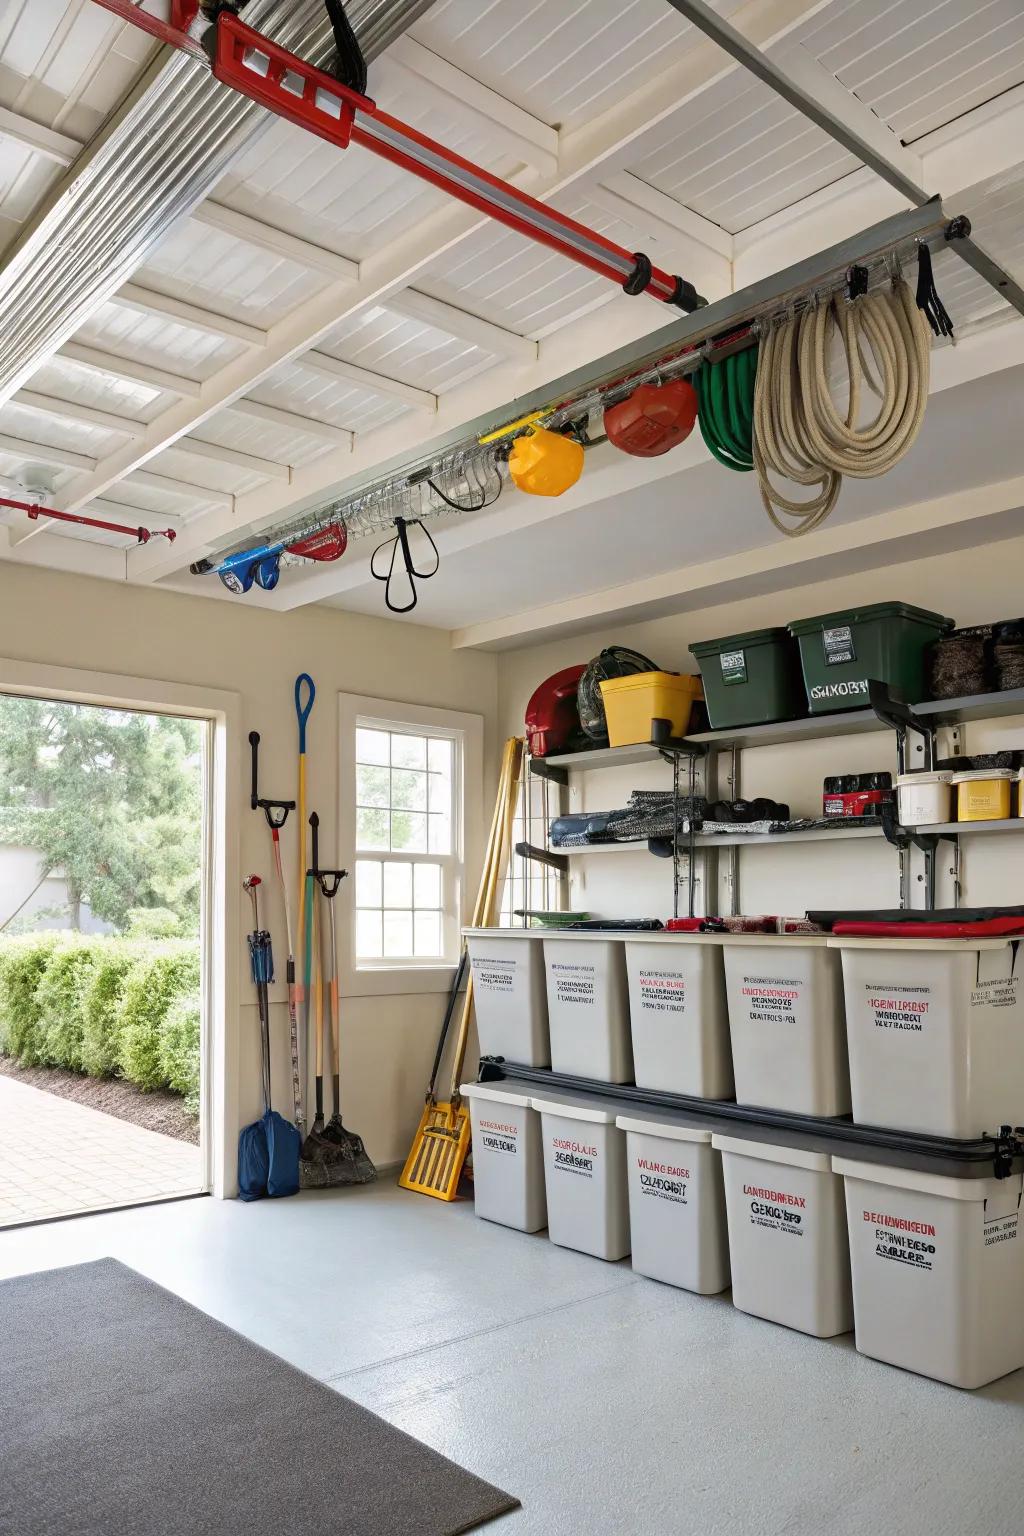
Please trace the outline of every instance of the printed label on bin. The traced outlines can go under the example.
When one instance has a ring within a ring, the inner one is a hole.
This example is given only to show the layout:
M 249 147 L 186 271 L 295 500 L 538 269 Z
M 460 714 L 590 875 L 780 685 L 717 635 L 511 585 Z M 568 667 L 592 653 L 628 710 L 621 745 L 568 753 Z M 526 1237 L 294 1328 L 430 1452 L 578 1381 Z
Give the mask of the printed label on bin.
M 1014 1213 L 984 1221 L 984 1248 L 990 1248 L 1008 1241 L 1013 1241 L 1017 1239 L 1019 1226 L 1019 1212 Z
M 861 678 L 828 684 L 816 684 L 810 690 L 810 698 L 815 701 L 868 696 L 868 683 L 866 678 Z
M 1015 975 L 980 983 L 972 989 L 970 1002 L 972 1008 L 995 1008 L 1016 1007 L 1020 997 L 1019 987 L 1020 977 Z
M 674 971 L 644 969 L 639 972 L 638 979 L 640 1008 L 649 1012 L 672 1012 L 683 1014 L 686 1010 L 686 978 Z
M 939 1255 L 935 1239 L 937 1230 L 933 1224 L 882 1212 L 863 1210 L 862 1215 L 863 1221 L 875 1226 L 875 1255 L 882 1259 L 925 1271 L 930 1271 Z
M 749 1201 L 749 1224 L 768 1230 L 799 1237 L 805 1236 L 807 1230 L 806 1197 L 788 1192 L 744 1183 L 743 1194 Z
M 804 978 L 785 978 L 745 975 L 742 979 L 742 995 L 748 1018 L 753 1022 L 794 1025 L 805 1022 L 806 1006 L 805 990 L 806 982 Z
M 827 665 L 838 665 L 851 663 L 857 659 L 850 625 L 822 630 L 822 638 L 825 661 Z
M 869 982 L 865 984 L 868 1009 L 875 1029 L 916 1034 L 923 1033 L 930 1020 L 932 988 L 927 986 L 877 984 Z
M 691 1175 L 688 1169 L 645 1157 L 636 1157 L 636 1168 L 641 1194 L 684 1205 L 688 1204 L 688 1189 Z
M 727 685 L 741 683 L 745 683 L 747 679 L 747 673 L 744 650 L 738 649 L 721 653 L 719 658 L 723 682 Z
M 481 1148 L 493 1153 L 504 1156 L 517 1156 L 519 1151 L 519 1128 L 516 1124 L 481 1118 L 478 1123 L 478 1140 Z
M 551 1143 L 553 1154 L 553 1164 L 556 1171 L 592 1179 L 598 1155 L 598 1149 L 595 1145 L 579 1142 L 571 1138 L 552 1136 Z
M 596 969 L 594 965 L 555 962 L 548 966 L 554 979 L 557 1002 L 562 1005 L 594 1007 L 595 1001 L 595 985 Z
M 514 990 L 518 961 L 515 959 L 486 957 L 481 956 L 474 958 L 472 966 L 474 984 L 478 992 L 482 992 L 511 997 Z

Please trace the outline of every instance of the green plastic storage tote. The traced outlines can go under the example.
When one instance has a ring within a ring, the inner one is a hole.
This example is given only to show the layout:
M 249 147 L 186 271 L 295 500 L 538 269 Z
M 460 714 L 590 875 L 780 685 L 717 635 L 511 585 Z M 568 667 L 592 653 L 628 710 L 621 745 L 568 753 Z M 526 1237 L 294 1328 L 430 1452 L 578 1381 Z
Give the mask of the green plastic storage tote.
M 808 706 L 812 715 L 865 707 L 868 703 L 868 680 L 886 683 L 911 704 L 926 698 L 926 658 L 928 646 L 953 627 L 953 620 L 936 613 L 893 601 L 796 621 L 787 627 L 798 641 Z
M 798 646 L 786 628 L 768 628 L 694 644 L 688 648 L 699 663 L 711 728 L 718 730 L 793 719 L 806 713 Z

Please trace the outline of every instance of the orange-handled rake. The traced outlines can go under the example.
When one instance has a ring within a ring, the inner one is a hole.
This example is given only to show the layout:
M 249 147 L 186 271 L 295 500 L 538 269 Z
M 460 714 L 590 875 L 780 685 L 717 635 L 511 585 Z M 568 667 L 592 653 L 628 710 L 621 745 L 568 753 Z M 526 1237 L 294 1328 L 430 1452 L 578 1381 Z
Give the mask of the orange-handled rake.
M 434 1085 L 450 1020 L 454 1012 L 461 978 L 466 967 L 465 945 L 453 986 L 424 1111 L 409 1155 L 399 1180 L 400 1187 L 450 1202 L 457 1197 L 459 1181 L 470 1144 L 469 1117 L 459 1093 L 473 1007 L 473 985 L 471 976 L 465 994 L 453 1061 L 449 1101 L 435 1099 Z M 522 767 L 523 741 L 515 736 L 505 743 L 497 795 L 472 926 L 491 926 L 496 919 L 501 890 L 511 852 L 513 822 Z

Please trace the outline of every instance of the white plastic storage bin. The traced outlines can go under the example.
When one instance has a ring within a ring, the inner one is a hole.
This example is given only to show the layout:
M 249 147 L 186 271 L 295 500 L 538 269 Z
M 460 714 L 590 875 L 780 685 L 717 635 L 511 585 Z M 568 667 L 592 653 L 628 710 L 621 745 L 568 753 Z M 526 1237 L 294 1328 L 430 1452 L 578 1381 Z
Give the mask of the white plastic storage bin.
M 593 1096 L 553 1093 L 532 1097 L 533 1107 L 541 1114 L 549 1238 L 555 1243 L 608 1260 L 620 1260 L 631 1251 L 626 1172 L 626 1136 L 616 1125 L 617 1105 Z
M 507 1060 L 534 1067 L 547 1067 L 551 1064 L 542 937 L 521 930 L 468 930 L 466 935 L 472 968 L 475 1013 L 481 1054 L 501 1056 Z
M 715 1133 L 711 1144 L 722 1152 L 731 1259 L 733 1303 L 738 1309 L 821 1338 L 848 1332 L 853 1325 L 849 1256 L 842 1181 L 833 1171 L 830 1154 L 793 1147 L 746 1141 Z
M 721 1156 L 711 1145 L 711 1131 L 678 1114 L 651 1110 L 617 1117 L 617 1126 L 626 1133 L 628 1195 L 633 1270 L 642 1275 L 702 1294 L 717 1294 L 729 1285 L 730 1273 Z
M 1024 1215 L 1021 1211 L 1022 1177 L 961 1179 L 835 1158 L 833 1167 L 845 1177 L 853 1282 L 856 1347 L 863 1354 L 960 1387 L 975 1389 L 1024 1365 Z
M 633 1062 L 630 1036 L 627 983 L 623 941 L 602 937 L 544 937 L 544 949 L 551 1045 L 551 1065 L 555 1071 L 615 1083 L 633 1081 Z
M 842 956 L 854 1119 L 860 1123 L 960 1139 L 974 1138 L 1005 1123 L 1019 1124 L 1024 1103 L 1024 997 L 1020 976 L 1024 961 L 1017 958 L 1018 946 L 1002 939 L 930 940 L 835 938 L 829 942 Z
M 844 1115 L 851 1109 L 844 1018 L 841 967 L 825 936 L 726 936 L 723 947 L 736 1096 L 739 1103 L 819 1116 Z
M 734 1089 L 721 945 L 710 935 L 669 935 L 655 939 L 627 939 L 625 943 L 635 1081 L 638 1087 L 705 1098 L 730 1099 Z
M 525 1085 L 487 1084 L 463 1084 L 461 1094 L 469 1101 L 472 1136 L 475 1214 L 525 1232 L 537 1232 L 547 1225 L 540 1115 L 533 1107 Z

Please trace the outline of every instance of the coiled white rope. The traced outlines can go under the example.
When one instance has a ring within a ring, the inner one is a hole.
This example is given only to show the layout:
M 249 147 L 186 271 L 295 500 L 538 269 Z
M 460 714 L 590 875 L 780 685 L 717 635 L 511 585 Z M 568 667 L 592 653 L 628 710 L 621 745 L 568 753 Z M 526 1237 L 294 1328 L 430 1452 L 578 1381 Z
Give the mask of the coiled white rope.
M 901 279 L 891 287 L 847 302 L 844 296 L 810 308 L 774 327 L 762 339 L 755 387 L 753 449 L 762 500 L 769 518 L 786 536 L 801 536 L 820 526 L 834 508 L 844 475 L 867 479 L 886 473 L 908 452 L 921 428 L 928 399 L 930 371 L 930 332 L 907 283 Z M 834 329 L 840 335 L 849 382 L 849 397 L 845 416 L 834 405 L 827 372 L 827 344 Z M 771 474 L 798 485 L 819 487 L 817 494 L 806 500 L 791 500 L 772 484 Z M 875 418 L 863 427 L 857 425 L 864 385 L 881 401 Z

